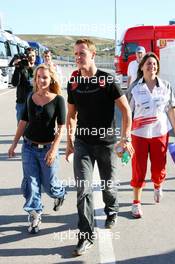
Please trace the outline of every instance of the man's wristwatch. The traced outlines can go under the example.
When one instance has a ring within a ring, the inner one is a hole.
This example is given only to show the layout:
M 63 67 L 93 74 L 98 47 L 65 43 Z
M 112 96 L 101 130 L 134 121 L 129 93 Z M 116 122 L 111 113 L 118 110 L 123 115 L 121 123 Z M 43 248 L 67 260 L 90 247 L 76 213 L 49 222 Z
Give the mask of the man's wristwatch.
M 127 142 L 128 143 L 132 141 L 131 137 L 122 137 L 121 140 Z

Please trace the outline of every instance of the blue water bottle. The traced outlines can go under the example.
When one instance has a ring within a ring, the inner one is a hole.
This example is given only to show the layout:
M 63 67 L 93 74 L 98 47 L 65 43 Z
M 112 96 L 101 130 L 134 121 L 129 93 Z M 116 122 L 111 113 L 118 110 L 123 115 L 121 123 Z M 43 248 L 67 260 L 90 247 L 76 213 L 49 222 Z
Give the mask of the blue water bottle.
M 169 152 L 174 163 L 175 163 L 175 143 L 169 143 L 168 146 Z

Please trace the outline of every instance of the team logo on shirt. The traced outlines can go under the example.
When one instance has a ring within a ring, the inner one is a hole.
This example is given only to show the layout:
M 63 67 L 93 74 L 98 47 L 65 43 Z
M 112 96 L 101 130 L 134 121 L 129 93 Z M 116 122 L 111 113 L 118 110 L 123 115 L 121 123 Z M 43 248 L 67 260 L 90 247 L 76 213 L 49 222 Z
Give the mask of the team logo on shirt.
M 74 77 L 80 76 L 81 75 L 79 70 L 76 70 L 72 72 L 71 78 Z

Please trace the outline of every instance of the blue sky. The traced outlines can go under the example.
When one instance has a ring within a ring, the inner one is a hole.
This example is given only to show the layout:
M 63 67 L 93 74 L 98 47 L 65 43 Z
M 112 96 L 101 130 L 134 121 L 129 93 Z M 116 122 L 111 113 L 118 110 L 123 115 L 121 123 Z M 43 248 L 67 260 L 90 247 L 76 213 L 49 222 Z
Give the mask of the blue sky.
M 84 35 L 111 38 L 115 39 L 115 4 L 115 0 L 86 0 L 88 1 L 77 0 L 73 1 L 69 0 L 51 0 L 47 2 L 40 0 L 31 0 L 27 1 L 17 0 L 1 0 L 0 9 L 0 13 L 2 17 L 2 23 L 5 29 L 9 28 L 13 30 L 14 34 L 47 34 L 60 35 L 58 34 L 67 35 Z M 116 0 L 117 6 L 117 37 L 119 38 L 121 34 L 126 28 L 140 24 L 151 25 L 166 25 L 171 19 L 175 18 L 175 1 L 173 0 L 162 1 L 154 0 L 145 0 L 147 1 L 136 0 L 128 1 Z

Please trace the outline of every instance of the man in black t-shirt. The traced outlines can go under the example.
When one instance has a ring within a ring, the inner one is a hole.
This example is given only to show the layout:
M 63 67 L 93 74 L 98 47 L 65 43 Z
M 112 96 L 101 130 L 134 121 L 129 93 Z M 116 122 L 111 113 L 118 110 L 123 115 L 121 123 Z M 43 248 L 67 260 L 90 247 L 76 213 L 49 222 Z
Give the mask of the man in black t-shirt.
M 131 118 L 131 112 L 126 98 L 115 82 L 113 76 L 96 68 L 94 59 L 96 52 L 95 46 L 93 42 L 87 39 L 81 39 L 76 41 L 74 48 L 75 58 L 78 70 L 73 73 L 68 84 L 68 103 L 67 126 L 68 133 L 66 155 L 66 159 L 69 160 L 69 155 L 74 152 L 74 173 L 77 189 L 77 205 L 79 218 L 78 227 L 80 231 L 78 235 L 78 243 L 74 252 L 75 256 L 84 254 L 86 250 L 92 246 L 95 235 L 94 230 L 94 220 L 92 187 L 93 189 L 92 177 L 95 160 L 97 163 L 101 180 L 103 183 L 103 199 L 105 206 L 104 210 L 107 216 L 105 224 L 105 228 L 110 228 L 114 225 L 118 211 L 116 170 L 116 155 L 114 149 L 114 145 L 116 142 L 116 136 L 118 132 L 114 120 L 114 109 L 117 104 L 122 114 L 122 126 L 120 146 L 127 150 L 132 156 L 133 150 L 132 145 L 130 142 Z M 74 135 L 73 131 L 75 131 L 75 143 L 74 140 Z

